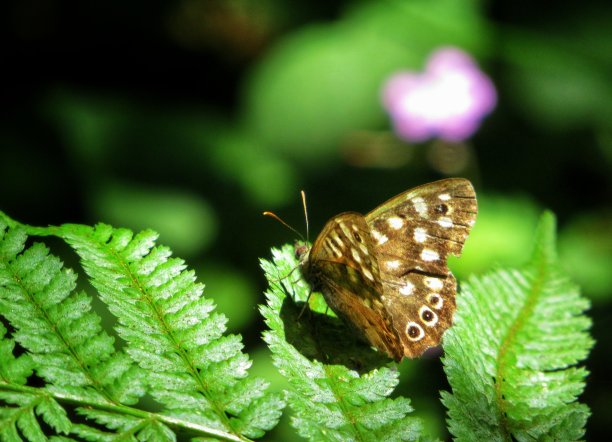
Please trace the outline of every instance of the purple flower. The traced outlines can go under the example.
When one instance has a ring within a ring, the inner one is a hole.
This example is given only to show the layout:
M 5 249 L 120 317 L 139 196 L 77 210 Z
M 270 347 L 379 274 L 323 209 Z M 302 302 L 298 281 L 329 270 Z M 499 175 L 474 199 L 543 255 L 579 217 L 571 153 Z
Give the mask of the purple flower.
M 472 58 L 463 51 L 453 48 L 443 48 L 434 52 L 429 58 L 424 73 L 417 73 L 409 71 L 397 73 L 387 80 L 383 93 L 383 104 L 391 117 L 395 131 L 399 137 L 415 143 L 433 137 L 455 142 L 464 140 L 472 135 L 478 128 L 483 117 L 494 109 L 496 102 L 496 91 L 492 82 L 478 67 Z

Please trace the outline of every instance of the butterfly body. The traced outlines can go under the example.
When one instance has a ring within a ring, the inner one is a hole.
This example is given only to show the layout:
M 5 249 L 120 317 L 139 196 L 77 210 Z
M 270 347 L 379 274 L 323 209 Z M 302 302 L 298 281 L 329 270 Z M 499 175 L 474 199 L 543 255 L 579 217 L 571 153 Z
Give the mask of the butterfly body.
M 429 347 L 438 345 L 444 332 L 451 324 L 455 306 L 456 281 L 446 264 L 448 254 L 459 255 L 476 216 L 477 206 L 473 187 L 466 179 L 452 178 L 420 186 L 398 195 L 365 215 L 354 212 L 345 212 L 329 220 L 311 247 L 303 246 L 297 248 L 301 272 L 313 289 L 322 291 L 328 305 L 366 341 L 396 360 L 420 355 Z

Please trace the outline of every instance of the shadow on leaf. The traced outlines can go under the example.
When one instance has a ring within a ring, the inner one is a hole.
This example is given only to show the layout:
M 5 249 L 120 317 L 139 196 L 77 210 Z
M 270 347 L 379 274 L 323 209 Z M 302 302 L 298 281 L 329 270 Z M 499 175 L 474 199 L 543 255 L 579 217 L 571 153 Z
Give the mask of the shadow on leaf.
M 317 360 L 326 364 L 343 365 L 362 374 L 389 364 L 390 360 L 383 354 L 374 350 L 358 338 L 357 334 L 338 318 L 306 309 L 300 318 L 300 313 L 304 306 L 304 302 L 295 303 L 290 297 L 285 297 L 280 313 L 284 325 L 285 339 L 303 355 L 310 360 Z

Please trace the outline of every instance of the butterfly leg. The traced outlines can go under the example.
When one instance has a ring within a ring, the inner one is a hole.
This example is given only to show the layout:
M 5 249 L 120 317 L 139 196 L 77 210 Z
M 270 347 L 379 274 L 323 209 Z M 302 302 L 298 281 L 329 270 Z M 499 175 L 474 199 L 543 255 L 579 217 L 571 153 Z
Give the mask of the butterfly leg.
M 310 287 L 308 296 L 305 302 L 303 307 L 300 312 L 297 319 L 299 320 L 303 314 L 306 308 L 309 304 L 309 300 L 313 293 L 312 287 L 311 289 Z
M 290 272 L 283 276 L 278 278 L 272 279 L 271 282 L 276 283 L 278 283 L 284 280 L 289 278 L 299 267 L 297 266 L 295 266 Z

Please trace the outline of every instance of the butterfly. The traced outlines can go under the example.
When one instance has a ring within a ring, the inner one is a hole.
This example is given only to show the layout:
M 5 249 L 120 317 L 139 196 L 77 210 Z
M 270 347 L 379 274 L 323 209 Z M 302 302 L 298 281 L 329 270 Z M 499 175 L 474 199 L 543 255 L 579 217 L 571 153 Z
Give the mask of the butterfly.
M 328 221 L 312 245 L 303 244 L 296 247 L 300 271 L 314 291 L 321 291 L 329 307 L 353 329 L 359 337 L 398 362 L 404 357 L 413 358 L 420 356 L 427 348 L 439 345 L 443 334 L 451 325 L 456 305 L 455 300 L 457 284 L 447 265 L 448 254 L 460 255 L 465 241 L 476 219 L 477 203 L 474 188 L 468 180 L 460 178 L 449 178 L 416 187 L 397 195 L 365 215 L 354 212 L 341 213 Z

